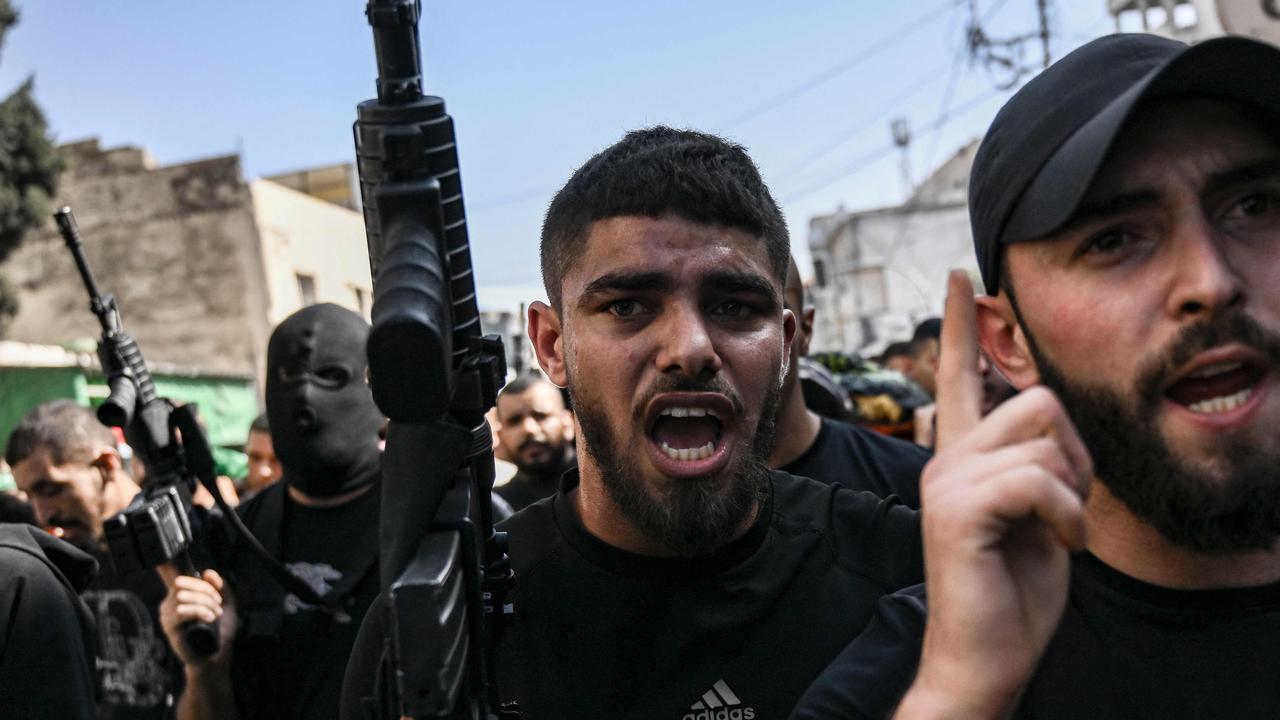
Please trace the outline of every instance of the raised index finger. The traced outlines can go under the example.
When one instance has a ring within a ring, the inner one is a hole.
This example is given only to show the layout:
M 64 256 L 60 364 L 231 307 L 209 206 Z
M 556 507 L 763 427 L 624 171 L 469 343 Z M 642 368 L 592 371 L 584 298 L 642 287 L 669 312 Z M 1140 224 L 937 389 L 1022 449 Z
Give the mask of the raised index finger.
M 983 393 L 981 376 L 978 366 L 978 350 L 975 303 L 972 284 L 964 271 L 954 270 L 949 273 L 947 295 L 941 332 L 939 365 L 936 387 L 936 447 L 941 450 L 962 438 L 976 426 L 981 419 Z

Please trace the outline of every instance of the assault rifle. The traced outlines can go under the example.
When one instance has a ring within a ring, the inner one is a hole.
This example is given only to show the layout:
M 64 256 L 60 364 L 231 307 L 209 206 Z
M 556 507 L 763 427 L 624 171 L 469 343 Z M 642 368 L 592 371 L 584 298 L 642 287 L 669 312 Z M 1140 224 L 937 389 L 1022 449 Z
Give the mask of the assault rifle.
M 115 570 L 122 574 L 171 562 L 184 575 L 199 576 L 189 552 L 194 539 L 191 521 L 191 495 L 196 486 L 187 466 L 188 455 L 195 464 L 212 466 L 212 459 L 191 405 L 176 407 L 158 395 L 148 368 L 135 339 L 122 328 L 120 314 L 113 294 L 101 294 L 83 252 L 76 221 L 69 207 L 61 208 L 54 215 L 58 228 L 74 260 L 90 298 L 90 307 L 103 329 L 97 352 L 110 394 L 96 412 L 102 424 L 123 429 L 129 442 L 146 466 L 145 486 L 123 511 L 104 521 L 104 533 Z M 183 639 L 192 652 L 202 657 L 214 654 L 220 645 L 216 625 L 192 621 L 183 626 Z M 191 448 L 185 454 L 179 433 Z
M 491 497 L 494 474 L 491 433 L 483 415 L 493 406 L 507 370 L 500 338 L 482 335 L 466 227 L 453 123 L 440 98 L 423 94 L 418 31 L 420 0 L 369 0 L 365 13 L 372 28 L 378 69 L 377 98 L 358 105 L 354 133 L 371 269 L 374 280 L 373 326 L 367 345 L 370 381 L 374 399 L 390 421 L 383 467 L 380 577 L 387 605 L 369 611 L 386 613 L 385 670 L 389 673 L 392 714 L 417 718 L 519 718 L 515 708 L 498 708 L 492 647 L 512 609 L 505 602 L 512 580 L 504 533 L 494 532 Z

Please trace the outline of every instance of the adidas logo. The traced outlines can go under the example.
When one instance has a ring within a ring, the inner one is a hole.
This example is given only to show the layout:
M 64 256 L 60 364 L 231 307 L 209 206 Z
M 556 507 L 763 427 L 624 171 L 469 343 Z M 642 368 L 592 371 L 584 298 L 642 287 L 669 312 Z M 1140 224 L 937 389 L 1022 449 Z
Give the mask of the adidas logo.
M 756 716 L 754 708 L 748 706 L 744 707 L 742 702 L 733 692 L 722 679 L 716 682 L 709 691 L 703 694 L 701 699 L 691 706 L 692 712 L 683 715 L 682 720 L 753 720 Z

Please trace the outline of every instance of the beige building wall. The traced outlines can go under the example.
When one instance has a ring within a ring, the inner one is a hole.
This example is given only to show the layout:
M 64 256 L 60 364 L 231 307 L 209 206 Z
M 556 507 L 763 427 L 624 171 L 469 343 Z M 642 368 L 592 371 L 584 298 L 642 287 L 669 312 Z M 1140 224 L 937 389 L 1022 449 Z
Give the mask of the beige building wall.
M 144 150 L 129 147 L 102 151 L 95 140 L 68 146 L 71 167 L 62 179 L 57 204 L 73 206 L 87 255 L 101 290 L 116 295 L 126 329 L 137 338 L 148 360 L 236 373 L 252 372 L 265 350 L 267 324 L 256 308 L 265 303 L 263 270 L 257 252 L 258 240 L 248 187 L 244 184 L 238 157 L 230 156 L 156 168 Z M 6 339 L 43 344 L 62 344 L 78 338 L 98 338 L 100 330 L 70 255 L 50 220 L 41 232 L 31 235 L 2 267 L 19 289 L 20 308 Z
M 260 241 L 262 264 L 266 268 L 267 318 L 274 325 L 301 307 L 312 302 L 330 302 L 352 309 L 368 319 L 372 300 L 372 288 L 362 214 L 266 180 L 254 180 L 249 185 Z
M 57 205 L 71 205 L 78 220 L 86 253 L 101 290 L 117 296 L 126 329 L 137 338 L 148 361 L 256 377 L 261 391 L 268 336 L 277 323 L 307 302 L 332 302 L 369 316 L 372 294 L 362 216 L 357 212 L 265 180 L 245 181 L 237 155 L 158 167 L 141 147 L 102 149 L 96 139 L 64 146 L 71 163 L 62 178 Z M 5 340 L 56 346 L 100 336 L 100 329 L 70 255 L 51 220 L 0 266 L 18 288 L 21 307 Z M 314 298 L 305 298 L 298 277 L 304 277 Z

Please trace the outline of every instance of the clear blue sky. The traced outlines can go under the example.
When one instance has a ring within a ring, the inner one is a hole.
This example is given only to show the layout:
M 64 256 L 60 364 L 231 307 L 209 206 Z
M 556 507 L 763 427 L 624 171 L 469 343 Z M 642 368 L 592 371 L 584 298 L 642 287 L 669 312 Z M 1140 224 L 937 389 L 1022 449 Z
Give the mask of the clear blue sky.
M 1005 97 L 985 67 L 970 64 L 963 52 L 968 0 L 778 2 L 774 0 L 605 2 L 580 0 L 537 3 L 502 0 L 425 2 L 422 44 L 429 92 L 444 97 L 456 121 L 472 243 L 485 306 L 507 306 L 540 293 L 536 247 L 541 216 L 552 193 L 581 162 L 634 127 L 662 123 L 723 133 L 748 146 L 788 217 L 794 251 L 808 275 L 806 242 L 809 217 L 834 211 L 896 204 L 905 196 L 898 153 L 878 151 L 890 145 L 889 119 L 904 116 L 919 137 L 942 115 L 951 119 L 938 130 L 912 142 L 910 164 L 916 181 L 983 130 Z M 0 56 L 0 89 L 6 92 L 30 74 L 36 75 L 36 92 L 60 141 L 99 136 L 106 145 L 146 145 L 161 164 L 241 151 L 248 177 L 352 160 L 351 126 L 355 103 L 374 94 L 373 44 L 360 0 L 221 0 L 213 2 L 14 0 L 23 15 Z M 1105 0 L 1053 1 L 1054 56 L 1111 29 Z M 976 0 L 989 35 L 1000 37 L 1034 30 L 1036 0 Z M 1039 59 L 1039 44 L 1031 44 L 1027 62 Z

